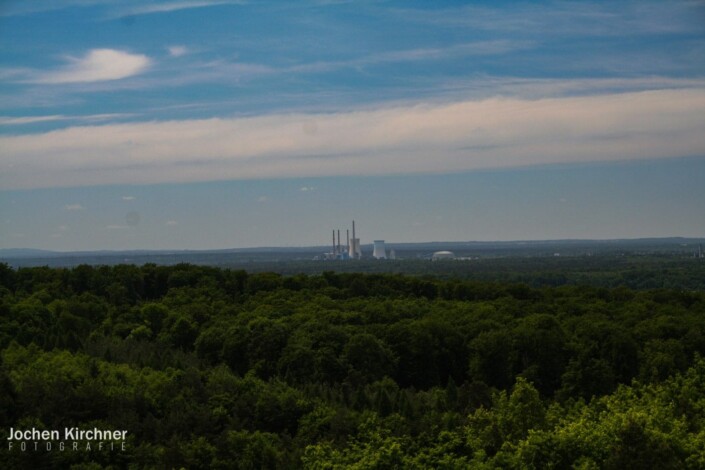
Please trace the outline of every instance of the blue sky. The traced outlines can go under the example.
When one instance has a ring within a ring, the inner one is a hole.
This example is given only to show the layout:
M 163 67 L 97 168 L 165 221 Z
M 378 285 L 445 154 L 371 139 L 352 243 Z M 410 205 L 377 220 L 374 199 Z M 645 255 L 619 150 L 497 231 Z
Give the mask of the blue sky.
M 569 238 L 622 238 L 705 235 L 705 16 L 705 1 L 568 2 L 262 1 L 171 0 L 158 2 L 97 0 L 0 2 L 0 248 L 29 247 L 62 250 L 115 249 L 185 249 L 326 244 L 332 227 L 344 229 L 356 218 L 363 243 L 382 237 L 390 243 L 438 240 L 513 240 Z

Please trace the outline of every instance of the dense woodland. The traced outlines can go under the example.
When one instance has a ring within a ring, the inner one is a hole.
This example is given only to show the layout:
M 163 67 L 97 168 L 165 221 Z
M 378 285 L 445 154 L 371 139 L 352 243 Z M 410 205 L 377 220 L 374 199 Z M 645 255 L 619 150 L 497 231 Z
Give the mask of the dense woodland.
M 455 279 L 524 284 L 534 287 L 573 285 L 589 285 L 595 287 L 616 287 L 623 286 L 635 289 L 680 289 L 705 291 L 705 263 L 690 256 L 648 253 L 642 254 L 610 254 L 596 256 L 533 256 L 517 257 L 509 256 L 476 258 L 465 260 L 450 260 L 435 262 L 422 259 L 383 260 L 331 261 L 322 262 L 302 261 L 235 263 L 221 266 L 232 269 L 244 269 L 250 272 L 275 272 L 286 275 L 306 274 L 319 275 L 327 271 L 342 273 L 399 274 L 418 276 L 430 276 L 437 279 Z
M 310 468 L 458 468 L 705 469 L 705 290 L 693 288 L 636 289 L 625 285 L 525 283 L 383 274 L 333 273 L 285 275 L 189 265 L 46 268 L 11 268 L 0 263 L 0 418 L 4 440 L 9 429 L 54 429 L 69 426 L 129 430 L 127 451 L 20 452 L 1 447 L 1 468 Z

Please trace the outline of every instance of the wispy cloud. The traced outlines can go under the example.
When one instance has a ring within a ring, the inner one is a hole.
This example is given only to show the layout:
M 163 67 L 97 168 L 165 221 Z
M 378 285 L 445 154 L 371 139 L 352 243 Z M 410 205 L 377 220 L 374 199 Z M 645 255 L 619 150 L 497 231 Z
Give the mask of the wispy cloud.
M 351 68 L 390 63 L 413 62 L 430 61 L 473 56 L 495 55 L 530 48 L 534 44 L 529 41 L 502 40 L 478 41 L 451 45 L 444 47 L 433 47 L 395 50 L 371 54 L 364 56 L 342 60 L 312 62 L 292 66 L 286 69 L 286 73 L 295 72 L 324 72 L 344 68 Z
M 10 16 L 34 14 L 40 12 L 60 10 L 69 8 L 80 7 L 90 7 L 100 5 L 111 4 L 115 0 L 63 0 L 59 2 L 52 0 L 34 0 L 30 2 L 6 2 L 0 10 L 0 16 Z
M 132 196 L 123 196 L 122 199 L 124 201 L 132 201 L 136 200 L 136 197 Z
M 64 206 L 64 209 L 70 211 L 78 211 L 85 210 L 85 206 L 84 208 L 81 204 L 68 204 Z
M 518 98 L 495 98 L 444 103 L 419 103 L 393 107 L 324 114 L 278 114 L 260 117 L 136 123 L 79 127 L 33 135 L 1 137 L 0 189 L 111 184 L 128 184 L 235 179 L 448 172 L 545 164 L 696 156 L 705 154 L 705 87 L 698 88 L 528 99 Z M 304 123 L 316 121 L 316 133 L 306 132 Z
M 27 116 L 14 117 L 4 116 L 0 116 L 0 126 L 15 126 L 57 121 L 68 121 L 91 122 L 103 121 L 120 119 L 134 116 L 134 114 L 126 113 L 111 113 L 107 114 L 83 115 L 70 116 L 64 115 Z
M 8 2 L 7 8 L 0 9 L 0 16 L 11 16 L 32 14 L 42 12 L 60 10 L 78 7 L 88 7 L 105 6 L 109 8 L 117 3 L 119 7 L 111 18 L 117 18 L 129 15 L 140 15 L 169 12 L 188 9 L 209 7 L 227 4 L 240 4 L 247 3 L 243 0 L 208 0 L 154 1 L 147 5 L 142 0 L 122 0 L 118 3 L 114 0 L 33 0 L 25 2 Z
M 531 78 L 481 75 L 474 77 L 451 79 L 444 82 L 435 84 L 436 92 L 440 94 L 447 93 L 473 97 L 477 99 L 500 96 L 534 100 L 549 97 L 562 97 L 658 90 L 675 89 L 702 89 L 705 85 L 705 80 L 653 76 L 637 78 L 575 78 L 571 79 L 555 78 Z
M 21 80 L 25 78 L 33 72 L 33 70 L 26 67 L 0 67 L 0 80 L 5 81 L 10 81 Z
M 454 44 L 446 47 L 432 48 L 423 48 L 388 52 L 372 55 L 362 60 L 365 62 L 387 62 L 443 59 L 464 56 L 475 56 L 501 54 L 512 51 L 522 50 L 533 46 L 532 42 L 503 39 L 497 40 L 478 41 L 466 43 Z
M 49 237 L 54 238 L 60 238 L 69 231 L 69 227 L 66 225 L 59 225 L 54 232 L 49 235 Z
M 68 64 L 60 69 L 38 73 L 30 81 L 35 83 L 46 84 L 80 83 L 105 81 L 121 79 L 136 75 L 146 70 L 150 65 L 151 61 L 147 56 L 113 49 L 93 49 L 81 57 L 67 57 Z
M 190 73 L 184 73 L 182 77 L 176 77 L 172 80 L 167 82 L 176 85 L 186 83 L 202 81 L 219 81 L 225 79 L 231 81 L 237 81 L 244 78 L 251 78 L 263 75 L 281 72 L 282 71 L 263 64 L 240 62 L 236 62 L 221 60 L 209 61 L 211 62 L 193 64 L 193 71 Z
M 185 55 L 189 52 L 187 48 L 185 46 L 179 45 L 174 45 L 167 48 L 170 56 L 175 57 L 180 57 Z
M 266 75 L 279 74 L 284 74 L 286 70 L 279 70 L 269 66 L 255 63 L 236 62 L 224 60 L 214 60 L 205 62 L 194 61 L 186 68 L 160 68 L 155 75 L 144 77 L 138 77 L 123 81 L 118 84 L 110 83 L 109 89 L 115 89 L 136 90 L 186 86 L 187 85 L 215 83 L 223 83 L 230 86 Z M 82 91 L 100 91 L 108 89 L 106 84 L 96 83 L 88 87 L 83 87 Z M 192 105 L 188 103 L 181 106 L 188 107 Z
M 703 31 L 701 26 L 703 10 L 702 2 L 677 1 L 668 2 L 647 0 L 632 2 L 564 2 L 507 4 L 503 7 L 472 4 L 455 7 L 432 9 L 402 9 L 390 10 L 406 21 L 415 21 L 422 24 L 433 24 L 447 27 L 472 28 L 476 30 L 528 35 L 553 36 L 551 35 L 623 36 L 645 34 L 665 34 Z
M 39 123 L 43 122 L 58 121 L 66 119 L 66 117 L 61 115 L 49 115 L 45 116 L 36 116 L 16 117 L 0 116 L 0 125 L 21 125 Z
M 142 15 L 160 13 L 164 13 L 182 10 L 217 6 L 231 4 L 241 4 L 245 3 L 244 1 L 222 0 L 204 0 L 200 1 L 170 1 L 145 5 L 135 6 L 122 11 L 122 15 Z

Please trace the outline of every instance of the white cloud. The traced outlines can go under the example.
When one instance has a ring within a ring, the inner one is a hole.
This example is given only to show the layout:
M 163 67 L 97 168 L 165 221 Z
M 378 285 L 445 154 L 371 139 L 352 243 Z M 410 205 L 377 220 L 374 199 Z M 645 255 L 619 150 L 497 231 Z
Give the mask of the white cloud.
M 64 206 L 64 209 L 70 211 L 76 211 L 85 210 L 85 206 L 84 208 L 81 204 L 68 204 Z
M 494 96 L 500 96 L 532 100 L 553 97 L 559 97 L 599 95 L 646 91 L 677 89 L 701 89 L 705 87 L 705 81 L 701 79 L 676 78 L 657 76 L 634 78 L 597 78 L 581 79 L 529 78 L 491 76 L 480 76 L 476 77 L 448 80 L 437 87 L 447 93 L 455 93 L 473 97 L 473 99 L 488 98 Z
M 428 103 L 326 114 L 278 114 L 258 117 L 133 123 L 77 127 L 32 135 L 0 136 L 0 189 L 115 184 L 137 184 L 234 179 L 418 173 L 438 173 L 544 164 L 699 156 L 705 155 L 705 87 L 695 88 L 534 99 L 496 98 L 445 103 Z M 316 121 L 317 132 L 306 132 L 302 123 Z
M 203 0 L 199 1 L 175 1 L 138 6 L 130 9 L 123 13 L 125 15 L 141 15 L 159 13 L 164 13 L 187 9 L 201 8 L 208 7 L 231 4 L 242 4 L 242 1 L 224 0 Z
M 46 116 L 37 116 L 15 117 L 0 116 L 0 125 L 21 125 L 63 120 L 66 118 L 61 115 L 48 115 Z
M 0 17 L 31 14 L 41 12 L 58 10 L 76 7 L 88 7 L 104 5 L 119 4 L 120 6 L 117 10 L 117 14 L 110 16 L 118 18 L 128 15 L 138 15 L 174 11 L 186 9 L 207 7 L 228 4 L 242 4 L 245 0 L 191 0 L 152 2 L 146 6 L 142 0 L 122 0 L 118 3 L 114 0 L 33 0 L 24 2 L 7 2 L 7 8 L 0 8 Z
M 104 227 L 108 230 L 121 230 L 128 229 L 129 227 L 125 225 L 111 224 Z
M 103 121 L 115 119 L 119 119 L 133 116 L 133 114 L 123 113 L 111 113 L 107 114 L 83 115 L 70 116 L 64 115 L 27 116 L 15 117 L 0 116 L 0 125 L 23 125 L 34 124 L 43 122 L 64 121 L 83 121 L 88 122 Z
M 0 10 L 0 17 L 5 16 L 26 15 L 40 12 L 51 11 L 75 7 L 86 7 L 109 3 L 115 0 L 62 0 L 60 3 L 55 0 L 34 0 L 30 2 L 6 2 Z
M 125 201 L 132 201 L 136 200 L 136 197 L 132 196 L 122 196 L 122 200 Z
M 179 45 L 175 45 L 167 48 L 170 56 L 175 57 L 179 57 L 185 55 L 189 52 L 187 48 L 184 46 Z
M 304 192 L 308 192 L 313 191 L 316 189 L 313 187 L 307 187 L 305 186 L 300 188 L 300 191 Z
M 284 72 L 307 73 L 315 73 L 326 72 L 343 68 L 356 68 L 379 64 L 426 61 L 447 59 L 458 57 L 496 55 L 504 54 L 513 51 L 531 48 L 535 44 L 527 41 L 493 40 L 491 41 L 480 41 L 456 44 L 441 48 L 422 48 L 391 51 L 382 52 L 345 60 L 313 62 L 295 65 L 283 70 Z
M 170 220 L 166 222 L 167 227 L 168 226 L 174 226 L 178 225 L 178 222 L 174 220 Z
M 49 84 L 78 83 L 93 82 L 123 79 L 141 73 L 149 67 L 151 60 L 146 56 L 113 49 L 93 49 L 82 57 L 68 57 L 66 66 L 57 70 L 41 73 L 31 81 L 36 83 Z
M 262 203 L 269 201 L 267 196 L 260 196 L 257 200 L 257 202 Z
M 392 10 L 405 21 L 427 24 L 495 31 L 503 33 L 525 32 L 547 35 L 564 35 L 625 36 L 639 34 L 684 33 L 701 31 L 702 2 L 677 2 L 675 9 L 673 3 L 658 1 L 624 2 L 603 2 L 586 1 L 582 2 L 554 2 L 549 5 L 533 2 L 514 5 L 510 8 L 501 8 L 470 4 L 457 7 L 430 9 L 401 9 Z
M 433 60 L 466 56 L 478 56 L 504 54 L 508 52 L 530 48 L 534 46 L 534 42 L 507 40 L 490 40 L 456 44 L 441 48 L 425 48 L 406 50 L 393 51 L 370 55 L 366 58 L 361 60 L 361 62 L 371 63 L 382 62 L 400 62 L 422 60 Z

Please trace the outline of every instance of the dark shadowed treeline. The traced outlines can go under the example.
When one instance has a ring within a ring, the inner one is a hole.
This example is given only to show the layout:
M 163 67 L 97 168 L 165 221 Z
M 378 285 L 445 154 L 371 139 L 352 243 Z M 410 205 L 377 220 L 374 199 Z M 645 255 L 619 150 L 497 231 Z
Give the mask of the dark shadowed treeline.
M 299 274 L 320 275 L 328 270 L 338 273 L 400 274 L 424 277 L 428 276 L 438 279 L 455 279 L 509 283 L 523 283 L 533 287 L 556 287 L 566 285 L 588 285 L 607 288 L 623 286 L 638 290 L 663 288 L 705 291 L 705 259 L 698 259 L 680 254 L 632 254 L 613 253 L 595 255 L 559 256 L 545 255 L 489 257 L 433 262 L 426 259 L 411 259 L 381 260 L 367 259 L 351 261 L 298 261 L 290 260 L 278 262 L 225 263 L 221 266 L 233 269 L 245 269 L 249 272 L 275 272 L 285 275 Z
M 4 429 L 55 429 L 70 426 L 129 430 L 127 451 L 55 452 L 15 452 L 3 447 L 0 464 L 4 468 L 99 468 L 103 467 L 168 468 L 699 468 L 705 467 L 705 360 L 705 292 L 674 289 L 640 290 L 585 285 L 537 288 L 515 283 L 410 277 L 397 274 L 331 273 L 285 276 L 188 265 L 10 269 L 0 264 L 0 418 Z

